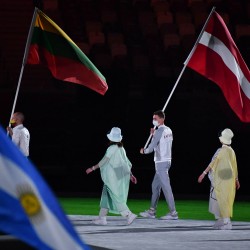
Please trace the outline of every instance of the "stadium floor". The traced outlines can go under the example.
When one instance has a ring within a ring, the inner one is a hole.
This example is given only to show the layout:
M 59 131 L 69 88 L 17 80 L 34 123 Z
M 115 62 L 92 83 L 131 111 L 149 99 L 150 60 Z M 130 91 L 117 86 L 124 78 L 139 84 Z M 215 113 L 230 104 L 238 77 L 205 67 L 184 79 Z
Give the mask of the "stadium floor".
M 228 250 L 233 249 L 250 250 L 250 222 L 242 222 L 232 221 L 233 229 L 231 230 L 214 230 L 212 227 L 215 221 L 184 220 L 180 219 L 175 221 L 165 221 L 157 219 L 147 219 L 139 217 L 130 225 L 128 227 L 124 218 L 120 216 L 108 216 L 108 224 L 105 226 L 99 226 L 91 223 L 95 216 L 69 215 L 69 217 L 77 231 L 85 243 L 90 246 L 92 250 L 111 249 L 115 250 L 128 249 L 134 250 L 147 249 L 154 249 L 159 250 L 163 249 L 180 250 L 201 250 L 207 249 L 220 250 Z

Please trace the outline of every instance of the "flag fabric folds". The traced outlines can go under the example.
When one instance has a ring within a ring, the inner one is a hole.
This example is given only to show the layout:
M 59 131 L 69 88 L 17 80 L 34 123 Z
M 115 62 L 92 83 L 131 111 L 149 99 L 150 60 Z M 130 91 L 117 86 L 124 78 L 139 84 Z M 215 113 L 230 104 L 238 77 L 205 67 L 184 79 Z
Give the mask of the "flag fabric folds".
M 101 73 L 81 50 L 62 29 L 40 10 L 36 9 L 36 18 L 32 32 L 31 42 L 27 58 L 27 64 L 42 64 L 48 67 L 54 77 L 61 80 L 83 85 L 103 95 L 104 95 L 108 88 L 105 77 Z
M 218 13 L 214 11 L 211 16 L 196 48 L 187 65 L 189 67 L 196 71 L 207 78 L 215 82 L 221 89 L 226 99 L 233 111 L 234 111 L 241 121 L 246 122 L 250 122 L 250 72 L 228 30 L 222 18 Z
M 88 250 L 90 249 L 80 238 L 74 229 L 71 223 L 64 213 L 52 192 L 30 161 L 26 158 L 7 136 L 1 126 L 0 127 L 0 203 L 0 231 L 14 236 L 39 250 Z

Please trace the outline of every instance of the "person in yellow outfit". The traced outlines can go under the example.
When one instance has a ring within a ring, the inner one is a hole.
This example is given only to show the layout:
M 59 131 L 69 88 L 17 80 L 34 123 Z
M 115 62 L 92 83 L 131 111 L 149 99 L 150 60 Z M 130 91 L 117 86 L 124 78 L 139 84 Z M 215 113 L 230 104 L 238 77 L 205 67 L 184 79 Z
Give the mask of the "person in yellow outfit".
M 214 229 L 224 230 L 228 230 L 232 229 L 232 224 L 230 219 L 233 215 L 233 205 L 235 197 L 236 189 L 240 189 L 240 183 L 238 179 L 238 174 L 236 156 L 234 151 L 231 146 L 232 138 L 234 135 L 231 129 L 225 128 L 221 133 L 219 137 L 220 142 L 222 143 L 222 147 L 217 150 L 208 166 L 198 178 L 198 181 L 200 184 L 207 173 L 211 183 L 210 195 L 209 204 L 209 212 L 214 214 L 216 221 L 214 225 Z

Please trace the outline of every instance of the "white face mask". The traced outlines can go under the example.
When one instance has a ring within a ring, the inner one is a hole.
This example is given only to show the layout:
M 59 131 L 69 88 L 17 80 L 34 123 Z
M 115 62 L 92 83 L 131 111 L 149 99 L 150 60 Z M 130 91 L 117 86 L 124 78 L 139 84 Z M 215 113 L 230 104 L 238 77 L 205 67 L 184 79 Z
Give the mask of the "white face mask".
M 153 120 L 152 122 L 154 126 L 159 126 L 159 122 L 157 120 Z

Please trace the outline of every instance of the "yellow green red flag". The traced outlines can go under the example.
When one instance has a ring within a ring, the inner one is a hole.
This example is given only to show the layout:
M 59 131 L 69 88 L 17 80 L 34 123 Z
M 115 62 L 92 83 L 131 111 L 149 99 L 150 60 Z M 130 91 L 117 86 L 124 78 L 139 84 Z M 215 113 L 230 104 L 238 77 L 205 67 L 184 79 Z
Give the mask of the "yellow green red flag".
M 81 50 L 61 28 L 40 10 L 37 10 L 37 13 L 32 34 L 27 60 L 27 64 L 42 64 L 48 67 L 54 77 L 61 80 L 83 85 L 103 95 L 104 95 L 108 88 L 105 77 L 101 73 Z

